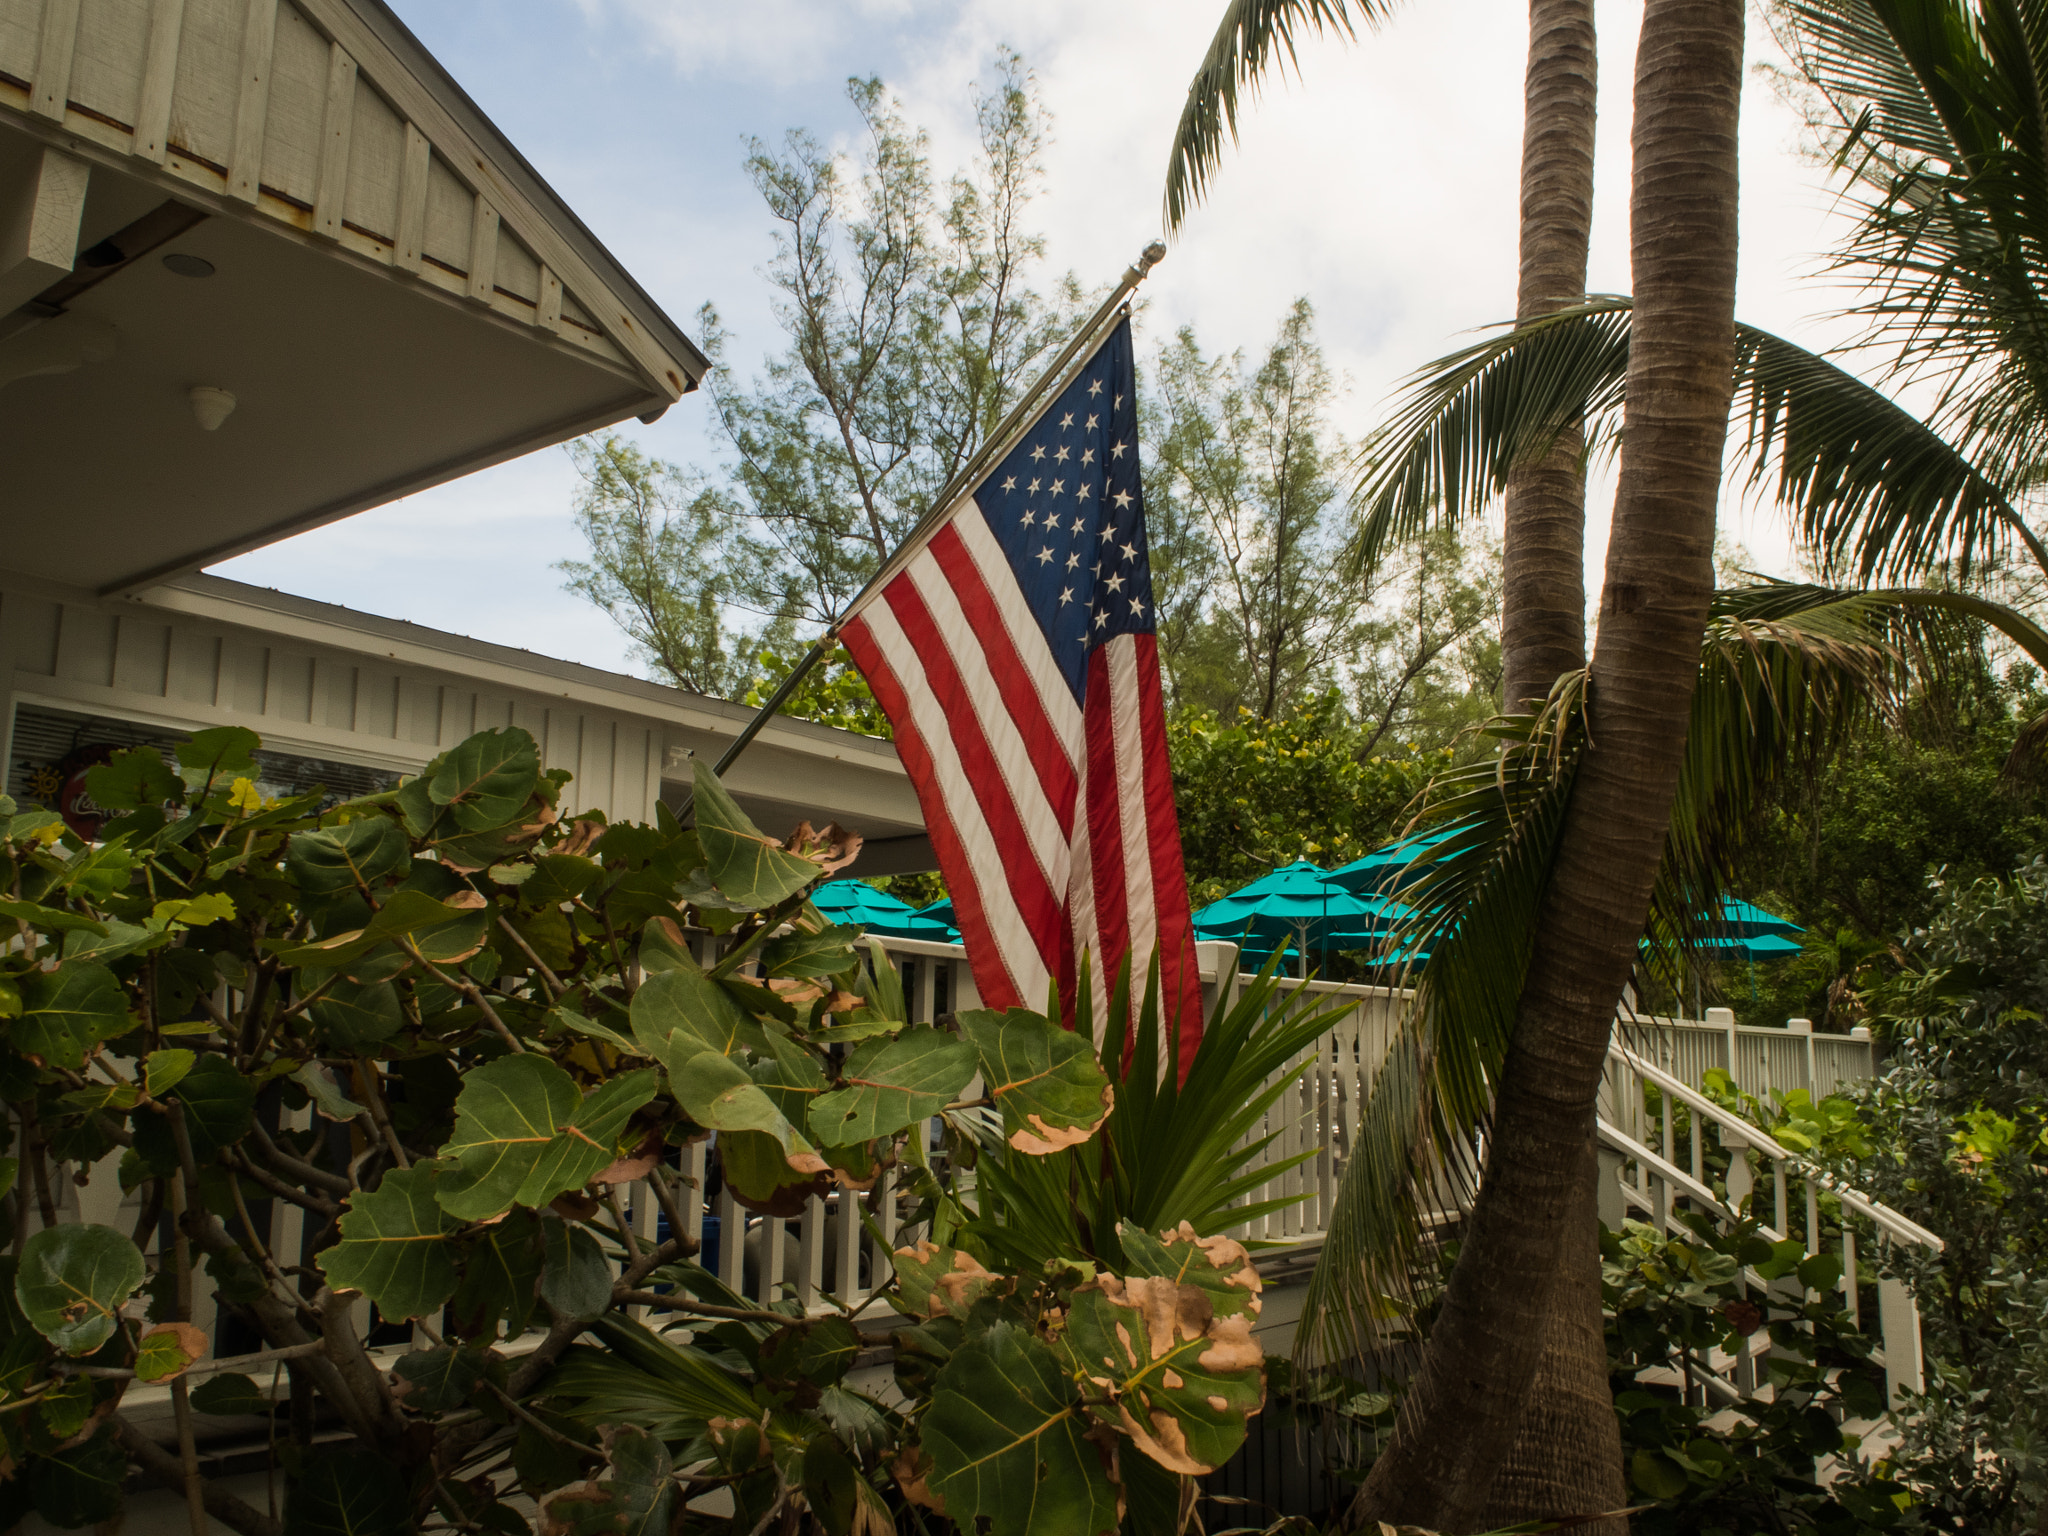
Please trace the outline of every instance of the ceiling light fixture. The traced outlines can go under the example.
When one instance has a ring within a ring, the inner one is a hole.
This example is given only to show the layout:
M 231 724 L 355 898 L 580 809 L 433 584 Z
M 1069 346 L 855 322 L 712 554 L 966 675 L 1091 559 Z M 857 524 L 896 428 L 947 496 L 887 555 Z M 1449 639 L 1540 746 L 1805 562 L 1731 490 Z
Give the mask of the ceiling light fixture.
M 195 419 L 202 430 L 210 432 L 216 431 L 236 408 L 237 400 L 235 395 L 217 386 L 193 386 L 187 393 Z
M 162 264 L 170 272 L 181 277 L 196 279 L 211 277 L 216 271 L 214 264 L 203 258 L 189 253 L 173 252 L 162 257 Z

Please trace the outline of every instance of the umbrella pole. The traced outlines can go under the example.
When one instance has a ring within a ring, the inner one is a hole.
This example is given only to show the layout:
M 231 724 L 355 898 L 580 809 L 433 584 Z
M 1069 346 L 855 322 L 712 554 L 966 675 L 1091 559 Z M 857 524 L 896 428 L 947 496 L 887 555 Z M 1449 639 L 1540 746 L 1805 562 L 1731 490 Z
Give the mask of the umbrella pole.
M 1297 925 L 1299 934 L 1298 968 L 1299 980 L 1305 983 L 1308 978 L 1307 943 L 1308 926 L 1305 919 Z

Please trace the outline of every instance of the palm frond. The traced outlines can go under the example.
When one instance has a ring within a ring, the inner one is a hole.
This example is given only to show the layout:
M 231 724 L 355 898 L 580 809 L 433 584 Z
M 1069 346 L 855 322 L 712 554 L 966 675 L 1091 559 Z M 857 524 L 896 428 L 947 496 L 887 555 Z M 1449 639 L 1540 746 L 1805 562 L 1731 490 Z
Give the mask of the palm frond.
M 1433 1212 L 1466 1206 L 1476 1182 L 1475 1142 L 1487 1122 L 1514 1021 L 1535 927 L 1584 742 L 1584 673 L 1562 680 L 1541 714 L 1498 719 L 1489 729 L 1502 745 L 1495 759 L 1450 772 L 1433 785 L 1426 814 L 1458 829 L 1433 847 L 1418 880 L 1401 893 L 1419 915 L 1389 939 L 1390 952 L 1429 955 L 1362 1107 L 1359 1129 L 1338 1190 L 1322 1253 L 1311 1276 L 1296 1345 L 1297 1358 L 1310 1365 L 1343 1361 L 1407 1335 L 1432 1286 L 1420 1273 Z
M 1768 492 L 1792 513 L 1798 532 L 1824 567 L 1863 582 L 1914 577 L 1952 561 L 1966 565 L 1997 558 L 2017 542 L 2048 573 L 2048 554 L 1999 482 L 1931 426 L 1855 375 L 1781 337 L 1750 327 L 1738 327 L 1736 407 L 1745 419 L 1735 449 L 1748 463 L 1748 484 Z
M 2018 543 L 2048 572 L 2048 554 L 2002 486 L 1955 446 L 1877 388 L 1818 355 L 1764 330 L 1738 325 L 1734 408 L 1741 429 L 1730 436 L 1739 469 L 1752 489 L 1783 504 L 1820 565 L 1859 581 L 1901 579 L 1944 565 L 1994 559 Z M 1627 296 L 1604 296 L 1518 327 L 1435 361 L 1414 376 L 1392 419 L 1367 445 L 1365 471 L 1355 496 L 1360 520 L 1350 556 L 1361 570 L 1375 565 L 1389 545 L 1439 524 L 1454 525 L 1477 515 L 1503 490 L 1514 468 L 1546 458 L 1566 426 L 1588 422 L 1595 440 L 1617 421 L 1627 374 L 1633 303 Z
M 1587 422 L 1590 438 L 1601 435 L 1600 418 L 1618 416 L 1626 376 L 1631 299 L 1600 296 L 1577 306 L 1516 326 L 1437 360 L 1414 373 L 1391 419 L 1373 434 L 1363 450 L 1364 473 L 1353 497 L 1359 521 L 1347 559 L 1356 572 L 1374 568 L 1388 547 L 1437 526 L 1455 526 L 1480 514 L 1518 466 L 1546 459 L 1563 430 Z
M 1221 21 L 1189 88 L 1170 153 L 1165 192 L 1166 229 L 1175 233 L 1194 204 L 1201 200 L 1219 168 L 1226 137 L 1237 142 L 1241 89 L 1255 85 L 1276 60 L 1298 67 L 1298 41 L 1307 33 L 1335 32 L 1348 40 L 1356 35 L 1350 0 L 1227 0 Z M 1379 24 L 1389 12 L 1388 0 L 1357 0 L 1357 9 L 1370 26 Z
M 1235 999 L 1219 997 L 1183 1082 L 1179 1077 L 1175 1036 L 1161 1027 L 1156 967 L 1139 993 L 1124 972 L 1110 989 L 1102 1059 L 1113 1080 L 1114 1107 L 1102 1130 L 1084 1144 L 1047 1156 L 990 1156 L 977 1170 L 982 1208 L 967 1233 L 1009 1263 L 1035 1268 L 1054 1255 L 1117 1267 L 1123 1262 L 1118 1230 L 1126 1222 L 1154 1231 L 1187 1222 L 1203 1235 L 1215 1234 L 1306 1197 L 1297 1196 L 1246 1204 L 1245 1197 L 1314 1153 L 1273 1164 L 1260 1161 L 1274 1138 L 1252 1133 L 1295 1085 L 1316 1042 L 1328 1034 L 1349 1004 L 1322 1008 L 1311 994 L 1282 991 L 1274 975 L 1283 957 L 1277 953 Z M 1086 980 L 1077 990 L 1076 1033 L 1089 1028 Z M 1125 1031 L 1134 994 L 1138 997 L 1136 1028 Z
M 2034 484 L 2041 476 L 2043 431 L 2048 428 L 2048 265 L 2048 26 L 2036 0 L 1790 0 L 1784 40 L 1795 64 L 1833 108 L 1838 161 L 1849 174 L 1859 221 L 1836 266 L 1871 287 L 1871 297 L 1852 312 L 1869 321 L 1867 340 L 1889 348 L 1896 372 L 1934 381 L 1941 391 L 1933 420 L 2000 484 Z

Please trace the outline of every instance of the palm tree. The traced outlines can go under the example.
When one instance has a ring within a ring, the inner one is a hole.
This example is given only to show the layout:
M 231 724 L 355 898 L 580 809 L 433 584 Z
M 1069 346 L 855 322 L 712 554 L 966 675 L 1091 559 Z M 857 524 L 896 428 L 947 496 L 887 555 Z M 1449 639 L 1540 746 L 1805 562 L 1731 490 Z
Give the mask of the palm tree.
M 1750 486 L 1773 495 L 1825 570 L 1860 581 L 1916 579 L 1943 570 L 1964 575 L 2015 554 L 2048 576 L 2048 549 L 2027 518 L 2048 479 L 2048 209 L 2038 193 L 2048 185 L 2048 0 L 1792 0 L 1779 11 L 1782 39 L 1828 123 L 1858 222 L 1833 266 L 1870 296 L 1849 313 L 1866 322 L 1857 352 L 1875 363 L 1869 380 L 1765 331 L 1739 326 L 1735 379 L 1739 461 Z M 1375 446 L 1364 486 L 1363 559 L 1410 529 L 1467 516 L 1582 420 L 1599 440 L 1619 418 L 1632 330 L 1631 300 L 1612 296 L 1510 331 L 1429 365 Z M 1923 415 L 1903 409 L 1887 392 L 1910 387 L 1930 403 Z
M 1496 1079 L 1488 1167 L 1436 1325 L 1404 1402 L 1403 1424 L 1362 1491 L 1357 1516 L 1469 1530 L 1486 1507 L 1543 1356 L 1544 1322 L 1561 1305 L 1568 1246 L 1558 1243 L 1593 1191 L 1581 1174 L 1590 1155 L 1593 1105 L 1609 1029 L 1645 923 L 1684 750 L 1687 715 L 1709 603 L 1713 520 L 1731 371 L 1741 6 L 1733 0 L 1648 0 L 1638 58 L 1632 223 L 1644 334 L 1631 359 L 1633 389 L 1598 651 L 1585 695 L 1593 730 L 1574 759 L 1570 793 L 1558 810 L 1559 841 L 1525 932 L 1534 946 L 1512 998 L 1514 1023 Z M 1185 114 L 1167 202 L 1174 219 L 1217 159 L 1223 124 L 1235 122 L 1237 82 L 1293 37 L 1274 14 L 1320 26 L 1349 23 L 1341 9 L 1240 2 L 1231 8 Z M 1599 1508 L 1612 1476 L 1574 1507 L 1537 1513 L 1580 1513 Z
M 1526 321 L 1572 306 L 1584 297 L 1591 218 L 1598 55 L 1593 0 L 1530 0 L 1521 176 L 1517 318 Z M 1617 1431 L 1608 1398 L 1605 1343 L 1600 1310 L 1594 1155 L 1589 1142 L 1581 1175 L 1586 1187 L 1570 1268 L 1577 1289 L 1548 1315 L 1538 1378 L 1500 1474 L 1489 1516 L 1499 1523 L 1518 1521 L 1599 1489 L 1598 1508 L 1623 1503 Z M 1517 464 L 1507 485 L 1503 541 L 1502 645 L 1504 697 L 1511 709 L 1543 700 L 1557 679 L 1585 665 L 1584 482 L 1581 447 L 1568 426 L 1541 461 Z M 1239 87 L 1257 81 L 1282 52 L 1294 59 L 1298 30 L 1354 32 L 1344 0 L 1235 0 L 1227 9 L 1187 98 L 1170 159 L 1166 198 L 1169 228 L 1175 228 L 1217 170 L 1224 134 L 1236 137 Z M 1386 10 L 1376 0 L 1360 7 L 1369 21 L 1383 20 Z

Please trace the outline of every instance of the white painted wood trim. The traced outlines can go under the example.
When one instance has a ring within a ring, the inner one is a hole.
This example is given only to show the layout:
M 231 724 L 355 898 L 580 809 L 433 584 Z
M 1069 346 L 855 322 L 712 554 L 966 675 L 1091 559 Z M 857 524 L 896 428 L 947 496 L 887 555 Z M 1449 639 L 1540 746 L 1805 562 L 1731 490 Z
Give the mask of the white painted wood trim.
M 430 141 L 416 126 L 408 120 L 405 125 L 405 145 L 400 182 L 398 219 L 393 258 L 395 265 L 402 271 L 418 274 L 422 271 L 431 153 Z
M 139 599 L 145 606 L 359 655 L 368 655 L 406 667 L 452 675 L 481 686 L 513 690 L 545 700 L 565 699 L 584 707 L 612 711 L 707 733 L 730 735 L 744 723 L 727 716 L 584 682 L 567 680 L 461 653 L 447 652 L 431 646 L 382 636 L 266 608 L 258 609 L 215 600 L 174 586 L 149 588 Z M 878 759 L 875 765 L 886 770 L 894 764 Z
M 539 287 L 534 322 L 537 327 L 551 333 L 560 334 L 563 285 L 558 275 L 549 267 L 542 265 L 539 270 Z
M 278 0 L 247 0 L 239 72 L 239 84 L 235 123 L 225 193 L 232 200 L 254 206 L 260 191 Z
M 87 711 L 187 733 L 197 724 L 242 726 L 258 731 L 266 749 L 301 753 L 403 772 L 417 772 L 433 754 L 433 750 L 394 740 L 390 752 L 369 745 L 365 733 L 248 712 L 198 700 L 176 699 L 62 678 L 16 671 L 13 675 L 12 700 L 48 708 Z
M 342 43 L 379 84 L 402 116 L 420 125 L 440 147 L 450 169 L 489 200 L 539 262 L 556 271 L 616 347 L 652 387 L 676 400 L 685 392 L 679 359 L 670 359 L 612 299 L 610 288 L 556 232 L 550 220 L 517 190 L 497 176 L 481 148 L 343 0 L 298 0 L 301 10 L 330 37 Z
M 467 293 L 470 299 L 485 305 L 491 304 L 494 294 L 500 214 L 480 192 L 475 199 L 470 250 Z
M 138 102 L 134 144 L 134 154 L 161 166 L 165 160 L 186 0 L 152 0 L 149 36 Z
M 80 0 L 45 0 L 35 73 L 30 95 L 30 111 L 60 124 L 65 116 L 79 21 Z
M 322 131 L 322 147 L 315 200 L 314 232 L 332 240 L 340 237 L 348 186 L 350 145 L 356 96 L 357 64 L 338 42 L 330 45 L 330 64 Z

